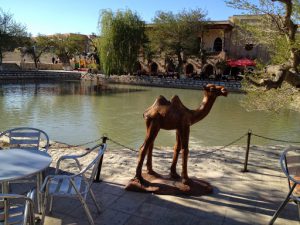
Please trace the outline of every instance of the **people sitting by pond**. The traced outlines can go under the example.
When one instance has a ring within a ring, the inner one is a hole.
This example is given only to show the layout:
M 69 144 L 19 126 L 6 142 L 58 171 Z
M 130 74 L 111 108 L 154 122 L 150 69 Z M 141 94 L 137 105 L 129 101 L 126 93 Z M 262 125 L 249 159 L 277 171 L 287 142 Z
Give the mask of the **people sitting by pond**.
M 165 78 L 169 77 L 174 78 L 175 78 L 179 79 L 180 77 L 179 73 L 174 71 L 168 71 L 164 73 L 163 76 Z

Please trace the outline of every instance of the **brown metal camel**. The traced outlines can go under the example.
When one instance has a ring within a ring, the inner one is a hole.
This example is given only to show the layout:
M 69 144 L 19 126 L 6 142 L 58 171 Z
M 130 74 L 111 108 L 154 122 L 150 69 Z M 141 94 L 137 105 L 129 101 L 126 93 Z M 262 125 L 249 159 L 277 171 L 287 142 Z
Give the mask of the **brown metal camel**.
M 146 110 L 143 115 L 146 121 L 147 132 L 144 143 L 140 148 L 137 168 L 135 178 L 144 184 L 144 180 L 142 176 L 142 168 L 145 157 L 147 153 L 147 172 L 154 175 L 155 173 L 152 167 L 152 152 L 155 139 L 160 129 L 171 130 L 176 130 L 176 143 L 174 147 L 173 159 L 170 173 L 171 177 L 176 179 L 180 178 L 176 171 L 176 166 L 181 149 L 182 151 L 182 182 L 186 185 L 189 181 L 187 170 L 187 164 L 189 149 L 188 149 L 190 126 L 198 122 L 208 115 L 215 101 L 218 96 L 227 96 L 228 92 L 223 86 L 218 86 L 211 84 L 204 86 L 204 97 L 201 106 L 195 110 L 191 110 L 185 107 L 178 96 L 173 96 L 170 102 L 164 96 L 159 96 L 156 100 L 153 105 Z

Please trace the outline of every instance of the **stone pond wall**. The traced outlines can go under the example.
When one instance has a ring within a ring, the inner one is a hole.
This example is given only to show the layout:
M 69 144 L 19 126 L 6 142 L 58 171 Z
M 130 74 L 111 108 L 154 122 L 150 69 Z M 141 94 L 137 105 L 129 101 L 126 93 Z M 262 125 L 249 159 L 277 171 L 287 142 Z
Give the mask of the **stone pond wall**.
M 55 71 L 24 71 L 21 70 L 17 71 L 0 71 L 0 82 L 9 81 L 31 80 L 80 80 L 81 78 L 81 73 L 79 72 L 75 72 Z
M 212 83 L 212 84 L 225 86 L 228 90 L 232 91 L 241 92 L 241 85 L 240 81 L 225 81 L 203 80 L 197 80 L 189 78 L 158 77 L 148 76 L 135 76 L 123 75 L 119 76 L 115 75 L 107 77 L 103 75 L 97 75 L 92 78 L 93 80 L 98 76 L 103 79 L 104 79 L 110 83 L 127 84 L 134 85 L 151 86 L 172 88 L 193 89 L 203 89 L 203 86 Z M 79 72 L 55 71 L 24 71 L 20 70 L 18 71 L 0 71 L 0 82 L 12 81 L 29 80 L 79 80 L 82 78 L 82 74 Z
M 180 78 L 180 79 L 169 77 L 166 78 L 162 77 L 136 76 L 123 75 L 119 76 L 113 75 L 114 76 L 106 77 L 106 79 L 103 75 L 102 78 L 104 78 L 110 83 L 128 84 L 133 85 L 153 86 L 162 87 L 178 88 L 187 89 L 203 89 L 203 86 L 210 83 L 211 84 L 220 85 L 225 86 L 228 90 L 232 91 L 241 92 L 241 82 L 239 81 L 225 81 L 203 80 L 196 80 L 189 78 Z

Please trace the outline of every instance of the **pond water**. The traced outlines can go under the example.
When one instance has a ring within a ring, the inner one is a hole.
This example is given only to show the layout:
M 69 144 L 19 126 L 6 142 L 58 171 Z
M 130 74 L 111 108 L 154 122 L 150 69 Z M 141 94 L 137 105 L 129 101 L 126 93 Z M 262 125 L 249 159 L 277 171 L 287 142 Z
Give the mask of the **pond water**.
M 69 82 L 60 83 L 42 83 L 2 84 L 0 88 L 0 108 L 1 130 L 19 126 L 28 126 L 35 127 L 45 130 L 49 135 L 51 139 L 75 145 L 97 139 L 105 134 L 110 138 L 129 147 L 136 149 L 142 144 L 145 134 L 145 124 L 142 115 L 145 109 L 150 106 L 158 95 L 163 95 L 169 99 L 174 95 L 178 95 L 187 107 L 195 109 L 202 102 L 203 92 L 198 90 L 175 89 L 133 86 L 115 85 L 115 91 L 111 92 L 99 93 L 91 81 L 77 82 Z M 250 129 L 256 134 L 277 139 L 300 141 L 299 113 L 287 110 L 277 114 L 262 112 L 247 112 L 240 106 L 239 101 L 243 98 L 243 94 L 230 93 L 227 98 L 223 97 L 218 98 L 208 116 L 198 123 L 192 126 L 190 136 L 190 147 L 203 146 L 223 146 L 245 134 Z M 161 130 L 155 144 L 157 146 L 173 146 L 175 141 L 175 132 Z M 270 144 L 282 144 L 270 140 L 254 137 L 251 144 L 261 145 Z M 246 138 L 243 138 L 236 145 L 246 145 Z

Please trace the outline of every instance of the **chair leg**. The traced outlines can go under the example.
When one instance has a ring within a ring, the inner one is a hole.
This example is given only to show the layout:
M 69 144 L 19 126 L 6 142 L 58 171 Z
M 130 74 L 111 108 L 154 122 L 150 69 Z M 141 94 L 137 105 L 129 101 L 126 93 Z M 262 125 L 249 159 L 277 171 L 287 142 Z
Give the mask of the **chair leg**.
M 295 188 L 297 184 L 295 182 L 294 184 L 290 190 L 286 198 L 282 203 L 278 209 L 274 214 L 270 222 L 269 221 L 269 225 L 272 225 L 275 221 L 280 213 L 286 205 L 288 202 L 290 198 L 290 196 Z
M 90 189 L 90 193 L 93 201 L 97 209 L 98 213 L 101 213 L 101 208 L 96 200 L 95 196 L 92 190 L 93 189 Z
M 88 207 L 88 206 L 83 198 L 80 194 L 77 194 L 80 201 L 88 217 L 89 223 L 92 225 L 94 225 L 94 221 L 92 217 L 91 213 Z
M 52 212 L 53 202 L 53 196 L 50 196 L 49 210 L 49 214 L 50 213 Z
M 300 202 L 297 201 L 298 211 L 298 219 L 300 222 Z
M 44 199 L 42 210 L 42 215 L 41 224 L 44 224 L 45 217 L 47 208 L 47 204 L 48 196 L 46 195 L 45 194 Z
M 33 224 L 31 225 L 35 225 L 35 219 L 34 212 L 34 208 L 31 204 L 30 209 L 30 216 L 29 220 L 30 218 L 29 223 L 30 225 Z

